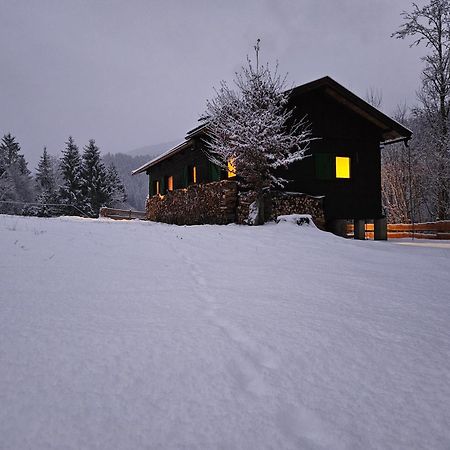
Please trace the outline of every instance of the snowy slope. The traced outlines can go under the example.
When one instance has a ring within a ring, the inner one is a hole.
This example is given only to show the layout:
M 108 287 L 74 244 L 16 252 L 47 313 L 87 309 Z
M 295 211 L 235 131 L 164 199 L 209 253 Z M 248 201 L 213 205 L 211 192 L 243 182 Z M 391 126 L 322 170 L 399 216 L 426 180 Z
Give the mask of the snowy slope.
M 72 218 L 46 219 L 0 216 L 0 449 L 138 449 L 142 448 L 197 449 L 449 449 L 450 441 L 450 249 L 400 246 L 394 243 L 347 241 L 311 228 L 286 223 L 261 227 L 227 226 L 180 227 L 142 222 L 118 222 Z

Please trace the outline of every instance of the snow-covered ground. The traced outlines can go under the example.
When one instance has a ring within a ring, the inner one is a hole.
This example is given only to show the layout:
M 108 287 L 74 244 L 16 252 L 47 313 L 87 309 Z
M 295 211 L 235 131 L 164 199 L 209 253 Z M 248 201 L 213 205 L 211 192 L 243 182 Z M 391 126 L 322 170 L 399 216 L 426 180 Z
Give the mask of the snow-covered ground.
M 313 228 L 286 223 L 261 227 L 229 226 L 181 227 L 142 222 L 119 222 L 70 218 L 46 219 L 0 216 L 0 449 L 256 449 L 450 449 L 450 250 L 381 242 L 360 242 L 341 239 Z

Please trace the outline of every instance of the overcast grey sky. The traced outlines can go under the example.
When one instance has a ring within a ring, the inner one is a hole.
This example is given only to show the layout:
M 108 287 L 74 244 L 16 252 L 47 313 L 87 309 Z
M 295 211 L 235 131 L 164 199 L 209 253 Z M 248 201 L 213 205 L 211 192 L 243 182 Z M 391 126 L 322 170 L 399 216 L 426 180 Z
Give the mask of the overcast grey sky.
M 261 37 L 261 58 L 270 62 L 279 61 L 280 71 L 287 72 L 290 84 L 297 85 L 328 75 L 362 97 L 371 86 L 383 92 L 383 110 L 390 114 L 400 102 L 415 103 L 415 92 L 420 84 L 421 57 L 426 51 L 422 48 L 409 49 L 408 42 L 389 38 L 401 22 L 400 11 L 410 8 L 411 0 L 188 0 L 0 0 L 0 133 L 10 132 L 16 136 L 33 170 L 44 145 L 53 154 L 58 154 L 70 134 L 81 148 L 92 136 L 104 152 L 124 152 L 143 146 L 182 138 L 187 130 L 194 126 L 215 86 L 223 79 L 230 80 L 251 52 L 256 39 Z

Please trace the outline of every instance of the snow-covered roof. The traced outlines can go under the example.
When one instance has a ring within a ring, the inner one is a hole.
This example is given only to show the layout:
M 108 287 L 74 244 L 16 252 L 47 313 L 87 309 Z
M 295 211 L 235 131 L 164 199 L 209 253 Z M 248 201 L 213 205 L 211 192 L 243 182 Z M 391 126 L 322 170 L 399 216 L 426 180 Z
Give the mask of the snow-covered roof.
M 131 172 L 133 176 L 134 175 L 144 172 L 149 168 L 154 165 L 168 158 L 182 150 L 189 147 L 193 142 L 189 139 L 188 139 L 180 143 L 158 156 Z
M 202 123 L 202 124 L 187 132 L 186 137 L 186 139 L 191 137 L 195 136 L 204 132 L 208 124 L 207 122 Z

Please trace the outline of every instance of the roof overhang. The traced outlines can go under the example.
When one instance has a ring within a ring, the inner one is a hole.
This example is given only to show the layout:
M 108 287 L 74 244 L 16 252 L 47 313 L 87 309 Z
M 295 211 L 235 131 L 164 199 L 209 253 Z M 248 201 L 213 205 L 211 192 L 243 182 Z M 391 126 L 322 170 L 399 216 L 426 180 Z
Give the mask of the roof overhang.
M 162 154 L 156 157 L 133 171 L 132 172 L 132 176 L 146 171 L 153 166 L 171 157 L 177 153 L 191 146 L 193 142 L 189 139 L 188 139 L 173 147 Z
M 327 76 L 294 88 L 290 92 L 290 97 L 300 96 L 311 91 L 320 90 L 353 112 L 374 125 L 380 131 L 380 140 L 382 145 L 387 145 L 402 141 L 406 142 L 412 137 L 412 131 L 405 127 L 347 89 L 329 77 Z M 207 125 L 205 121 L 201 124 L 187 133 L 184 141 L 160 155 L 133 171 L 132 176 L 146 171 L 153 166 L 165 160 L 170 158 L 181 151 L 190 147 L 193 143 L 193 138 L 197 137 L 205 133 Z
M 390 143 L 409 140 L 412 135 L 412 131 L 371 105 L 329 77 L 327 76 L 294 88 L 290 91 L 292 96 L 300 96 L 308 92 L 316 90 L 321 90 L 336 101 L 366 120 L 374 125 L 380 132 L 381 143 L 385 145 Z

